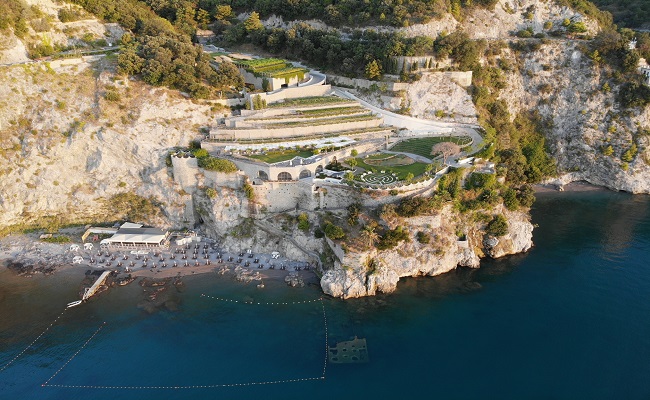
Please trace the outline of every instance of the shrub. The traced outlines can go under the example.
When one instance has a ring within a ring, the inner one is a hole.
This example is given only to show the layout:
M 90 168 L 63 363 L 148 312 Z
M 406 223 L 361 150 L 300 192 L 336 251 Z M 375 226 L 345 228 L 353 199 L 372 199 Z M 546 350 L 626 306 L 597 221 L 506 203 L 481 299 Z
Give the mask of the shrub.
M 625 162 L 630 162 L 636 157 L 638 150 L 636 144 L 632 144 L 630 148 L 623 153 L 621 157 L 621 160 Z
M 70 237 L 64 235 L 60 235 L 58 236 L 54 236 L 47 238 L 41 239 L 41 241 L 49 243 L 67 243 L 71 242 L 71 241 Z
M 430 235 L 427 234 L 427 233 L 420 231 L 418 231 L 416 235 L 416 237 L 419 243 L 423 244 L 427 244 L 430 243 Z
M 394 229 L 386 231 L 384 235 L 380 239 L 376 246 L 380 250 L 387 250 L 395 248 L 401 241 L 409 241 L 409 237 L 408 232 L 404 230 L 402 226 L 399 226 Z
M 347 207 L 348 214 L 347 221 L 349 225 L 353 226 L 357 225 L 359 216 L 361 211 L 361 204 L 357 202 L 355 202 Z
M 253 187 L 249 183 L 245 183 L 243 186 L 243 190 L 248 200 L 254 200 L 255 196 L 255 192 Z
M 477 188 L 490 189 L 496 185 L 496 177 L 494 174 L 473 172 L 475 173 L 470 174 L 466 181 L 465 186 L 468 189 Z
M 358 151 L 356 149 L 352 149 L 350 153 L 352 157 L 354 157 L 358 156 Z
M 204 158 L 209 156 L 209 155 L 208 151 L 204 149 L 199 148 L 197 149 L 192 150 L 192 152 L 198 160 L 199 159 Z
M 310 223 L 308 217 L 306 213 L 300 213 L 297 218 L 298 224 L 298 228 L 303 231 L 307 232 L 308 231 L 310 227 Z
M 209 187 L 205 189 L 205 191 L 206 195 L 210 198 L 214 198 L 217 196 L 217 192 L 216 189 Z
M 228 173 L 233 173 L 238 170 L 237 166 L 231 161 L 210 156 L 206 156 L 208 157 L 198 158 L 198 166 L 206 170 Z
M 81 12 L 75 9 L 71 8 L 62 8 L 58 10 L 58 17 L 60 21 L 64 23 L 66 22 L 70 22 L 79 20 L 83 18 L 83 16 Z
M 530 38 L 533 36 L 533 32 L 532 28 L 529 28 L 518 31 L 516 34 L 517 37 L 522 38 Z
M 395 210 L 398 215 L 404 217 L 413 217 L 430 212 L 432 208 L 430 202 L 428 198 L 420 197 L 413 197 L 402 200 Z
M 508 233 L 508 224 L 506 218 L 501 214 L 497 214 L 499 215 L 494 216 L 492 220 L 488 224 L 486 228 L 486 232 L 490 235 L 498 237 L 503 236 Z
M 268 92 L 271 91 L 271 87 L 269 82 L 267 78 L 263 78 L 262 83 L 262 89 L 264 92 Z
M 107 90 L 109 91 L 106 91 L 104 96 L 106 100 L 115 102 L 120 101 L 121 98 L 119 93 L 115 91 L 111 90 Z
M 324 234 L 329 238 L 333 240 L 345 238 L 345 233 L 342 228 L 329 222 L 327 222 L 323 227 Z

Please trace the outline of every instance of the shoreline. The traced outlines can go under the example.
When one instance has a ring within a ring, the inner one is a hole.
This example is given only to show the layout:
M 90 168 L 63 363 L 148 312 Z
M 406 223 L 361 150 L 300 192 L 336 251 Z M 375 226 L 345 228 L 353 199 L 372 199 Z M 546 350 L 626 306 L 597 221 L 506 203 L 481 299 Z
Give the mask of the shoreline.
M 610 189 L 606 187 L 592 184 L 586 181 L 574 181 L 564 185 L 546 184 L 537 184 L 533 185 L 534 193 L 567 192 L 579 192 L 602 191 L 610 191 Z
M 149 255 L 136 255 L 127 250 L 114 250 L 110 251 L 97 249 L 83 250 L 83 245 L 74 241 L 67 243 L 49 243 L 41 241 L 38 234 L 30 234 L 8 235 L 0 239 L 0 266 L 10 270 L 17 276 L 29 278 L 35 275 L 45 276 L 64 271 L 78 270 L 81 278 L 88 272 L 113 271 L 117 273 L 116 278 L 123 278 L 130 275 L 134 278 L 164 279 L 205 274 L 229 275 L 242 283 L 256 282 L 263 285 L 264 280 L 284 281 L 289 286 L 302 286 L 307 282 L 312 282 L 318 275 L 307 261 L 287 259 L 283 257 L 274 260 L 270 254 L 260 253 L 244 254 L 240 257 L 238 253 L 226 252 L 204 242 L 194 242 L 189 247 L 172 245 L 167 250 L 151 250 Z M 61 230 L 60 234 L 73 238 L 81 236 L 78 228 Z M 70 246 L 76 244 L 82 248 L 77 251 L 72 251 Z M 76 257 L 82 257 L 83 261 L 77 264 L 72 261 Z M 218 263 L 218 257 L 223 257 L 223 263 Z M 232 256 L 232 261 L 227 260 Z

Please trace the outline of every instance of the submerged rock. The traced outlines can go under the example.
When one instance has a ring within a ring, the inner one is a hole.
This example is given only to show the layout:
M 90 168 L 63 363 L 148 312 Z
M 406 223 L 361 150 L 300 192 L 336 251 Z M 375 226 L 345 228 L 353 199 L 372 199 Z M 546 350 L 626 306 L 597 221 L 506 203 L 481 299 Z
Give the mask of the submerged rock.
M 306 285 L 305 284 L 302 278 L 299 274 L 295 273 L 288 273 L 290 274 L 285 277 L 285 281 L 289 286 L 294 287 L 303 287 Z

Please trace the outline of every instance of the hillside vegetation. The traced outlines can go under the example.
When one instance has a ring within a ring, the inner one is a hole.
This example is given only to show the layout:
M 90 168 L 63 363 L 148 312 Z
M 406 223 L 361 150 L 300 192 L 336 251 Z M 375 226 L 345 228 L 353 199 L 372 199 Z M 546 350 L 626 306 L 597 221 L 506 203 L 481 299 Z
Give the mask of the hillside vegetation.
M 646 0 L 593 0 L 594 3 L 603 10 L 610 12 L 613 16 L 615 24 L 625 27 L 650 29 L 650 3 Z

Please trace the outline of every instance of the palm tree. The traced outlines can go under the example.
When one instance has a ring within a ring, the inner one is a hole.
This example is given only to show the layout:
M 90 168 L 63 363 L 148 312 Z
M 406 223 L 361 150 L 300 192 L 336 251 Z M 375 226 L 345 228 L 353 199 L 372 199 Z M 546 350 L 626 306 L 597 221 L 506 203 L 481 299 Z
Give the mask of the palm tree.
M 374 227 L 369 225 L 365 225 L 363 229 L 361 231 L 361 237 L 366 246 L 370 247 L 374 245 L 379 239 L 379 234 L 376 232 Z

